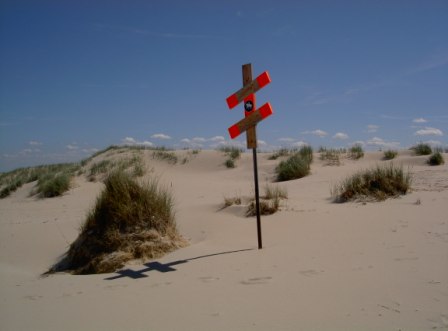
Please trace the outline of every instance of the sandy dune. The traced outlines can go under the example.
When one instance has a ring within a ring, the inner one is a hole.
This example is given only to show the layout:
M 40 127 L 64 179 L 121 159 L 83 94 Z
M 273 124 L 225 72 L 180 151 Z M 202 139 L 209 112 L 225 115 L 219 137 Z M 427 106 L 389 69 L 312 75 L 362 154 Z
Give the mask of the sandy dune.
M 344 159 L 342 166 L 326 166 L 316 156 L 309 177 L 278 184 L 287 190 L 288 196 L 280 212 L 262 218 L 263 250 L 257 250 L 256 222 L 254 218 L 246 218 L 244 207 L 234 206 L 219 211 L 225 197 L 253 195 L 252 153 L 243 154 L 235 169 L 227 169 L 223 164 L 226 156 L 216 151 L 203 151 L 191 157 L 186 164 L 172 165 L 146 156 L 147 165 L 174 192 L 176 203 L 176 217 L 180 233 L 190 241 L 189 246 L 152 261 L 134 261 L 117 273 L 83 276 L 62 274 L 40 277 L 67 249 L 69 244 L 77 237 L 79 229 L 102 187 L 102 183 L 92 183 L 78 176 L 74 188 L 62 197 L 40 200 L 28 196 L 32 183 L 21 188 L 11 196 L 0 201 L 0 330 L 431 330 L 448 328 L 448 165 L 432 167 L 425 164 L 426 157 L 417 157 L 404 150 L 394 162 L 409 167 L 414 176 L 413 192 L 400 198 L 374 203 L 355 203 L 335 204 L 330 201 L 330 186 L 360 169 L 382 163 L 382 153 L 367 153 L 363 159 L 356 161 Z M 268 154 L 258 154 L 260 189 L 274 178 L 274 169 L 280 160 L 268 160 Z M 178 151 L 180 158 L 188 152 Z

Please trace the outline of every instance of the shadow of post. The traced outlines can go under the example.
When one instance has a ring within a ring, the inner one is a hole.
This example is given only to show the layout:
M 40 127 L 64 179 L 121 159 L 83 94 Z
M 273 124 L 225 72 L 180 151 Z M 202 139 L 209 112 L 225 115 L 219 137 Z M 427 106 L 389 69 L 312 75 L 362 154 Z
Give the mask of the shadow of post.
M 190 261 L 221 255 L 230 254 L 253 250 L 253 248 L 249 249 L 246 249 L 230 251 L 223 252 L 205 255 L 187 259 L 170 262 L 164 264 L 156 261 L 143 264 L 147 267 L 140 270 L 125 269 L 117 271 L 117 275 L 106 278 L 103 280 L 113 280 L 126 277 L 136 279 L 144 278 L 148 277 L 147 273 L 153 270 L 163 273 L 176 271 L 178 269 L 172 268 L 174 266 L 186 263 Z

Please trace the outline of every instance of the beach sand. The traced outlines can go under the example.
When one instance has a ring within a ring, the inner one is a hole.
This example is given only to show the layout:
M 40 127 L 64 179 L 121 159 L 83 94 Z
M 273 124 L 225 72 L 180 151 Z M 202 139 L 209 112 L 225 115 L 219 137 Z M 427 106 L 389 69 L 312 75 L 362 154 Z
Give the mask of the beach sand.
M 27 184 L 0 203 L 0 330 L 431 330 L 448 328 L 448 164 L 433 167 L 426 164 L 426 156 L 411 156 L 411 151 L 401 151 L 394 162 L 413 172 L 412 191 L 404 196 L 379 202 L 337 204 L 332 202 L 330 192 L 331 186 L 359 170 L 385 163 L 382 152 L 368 153 L 360 160 L 343 159 L 341 166 L 328 166 L 315 155 L 310 175 L 302 179 L 273 184 L 277 160 L 268 160 L 269 154 L 258 154 L 260 189 L 262 193 L 267 183 L 287 189 L 288 197 L 277 214 L 262 217 L 263 250 L 257 249 L 256 218 L 245 218 L 245 207 L 236 205 L 221 210 L 225 197 L 249 197 L 254 195 L 252 153 L 243 153 L 234 169 L 225 168 L 225 155 L 217 151 L 202 151 L 190 156 L 187 163 L 173 165 L 150 157 L 149 151 L 145 151 L 147 165 L 175 195 L 176 220 L 180 232 L 191 244 L 156 260 L 130 262 L 117 273 L 78 276 L 62 273 L 42 277 L 43 273 L 63 255 L 76 237 L 104 184 L 88 182 L 84 177 L 77 177 L 73 188 L 62 197 L 47 199 L 28 197 L 34 183 Z M 178 151 L 179 159 L 186 155 L 187 151 Z

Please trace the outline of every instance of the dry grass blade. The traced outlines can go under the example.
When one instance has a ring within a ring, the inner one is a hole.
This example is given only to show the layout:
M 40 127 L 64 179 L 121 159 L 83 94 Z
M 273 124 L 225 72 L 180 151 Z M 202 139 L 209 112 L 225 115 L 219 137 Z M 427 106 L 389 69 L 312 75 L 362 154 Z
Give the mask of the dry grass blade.
M 117 171 L 108 176 L 105 182 L 105 188 L 98 198 L 96 204 L 89 214 L 79 236 L 71 246 L 65 258 L 53 267 L 50 271 L 62 271 L 67 270 L 79 274 L 111 272 L 123 266 L 126 261 L 136 258 L 155 258 L 185 245 L 185 242 L 177 232 L 173 210 L 173 200 L 170 192 L 160 186 L 155 179 L 141 186 L 131 176 L 123 171 Z
M 387 199 L 389 197 L 397 197 L 395 196 L 406 194 L 410 187 L 412 179 L 409 172 L 405 172 L 401 166 L 396 167 L 393 163 L 383 166 L 378 166 L 375 168 L 359 172 L 347 178 L 332 189 L 332 195 L 334 198 L 335 202 L 344 202 L 352 200 L 367 200 L 371 199 L 379 201 Z

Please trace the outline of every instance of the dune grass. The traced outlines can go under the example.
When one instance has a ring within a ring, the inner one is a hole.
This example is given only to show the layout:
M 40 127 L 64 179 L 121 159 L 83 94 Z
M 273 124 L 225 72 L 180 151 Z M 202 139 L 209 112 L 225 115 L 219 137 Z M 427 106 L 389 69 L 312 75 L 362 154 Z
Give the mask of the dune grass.
M 277 175 L 277 181 L 287 181 L 301 178 L 307 176 L 310 172 L 310 165 L 313 159 L 312 148 L 309 146 L 304 146 L 297 152 L 286 160 L 280 162 L 275 171 Z
M 360 158 L 364 157 L 364 151 L 361 145 L 357 144 L 356 144 L 349 149 L 348 154 L 349 158 L 356 160 L 360 159 Z
M 224 165 L 228 168 L 234 168 L 236 167 L 236 163 L 235 161 L 241 157 L 242 149 L 232 146 L 224 146 L 218 149 L 222 152 L 228 157 L 224 163 Z
M 178 160 L 178 158 L 176 154 L 172 151 L 170 151 L 164 148 L 163 148 L 155 150 L 152 154 L 152 158 L 160 160 L 165 161 L 171 164 L 177 164 Z
M 133 153 L 132 157 L 124 157 L 120 159 L 116 160 L 105 159 L 98 162 L 92 164 L 88 172 L 87 178 L 93 182 L 99 180 L 104 180 L 108 174 L 118 170 L 130 172 L 134 177 L 142 177 L 146 172 L 145 164 L 141 156 L 137 153 L 137 154 Z
M 337 149 L 330 149 L 322 148 L 319 150 L 320 154 L 320 160 L 324 161 L 326 166 L 327 165 L 334 166 L 338 166 L 342 165 L 340 160 L 341 154 L 346 153 L 346 151 L 345 150 Z
M 441 165 L 445 163 L 443 156 L 440 152 L 437 151 L 430 156 L 428 160 L 428 164 L 434 166 Z
M 412 147 L 411 148 L 417 156 L 425 155 L 429 155 L 432 153 L 432 149 L 430 145 L 428 144 L 422 143 L 420 143 Z
M 288 199 L 288 194 L 286 188 L 275 185 L 275 186 L 267 184 L 265 187 L 264 195 L 260 196 L 260 215 L 270 215 L 276 213 L 280 208 L 281 200 Z M 221 210 L 234 205 L 246 205 L 246 217 L 256 216 L 256 206 L 255 197 L 242 199 L 239 195 L 234 197 L 224 197 L 224 202 L 222 206 L 219 210 Z
M 335 202 L 345 202 L 353 200 L 374 200 L 381 201 L 388 198 L 406 194 L 410 188 L 412 180 L 410 173 L 404 171 L 402 166 L 395 166 L 393 163 L 381 166 L 359 172 L 347 178 L 332 188 L 331 193 Z
M 137 258 L 155 258 L 185 245 L 185 242 L 177 232 L 173 208 L 174 204 L 171 192 L 159 185 L 158 181 L 154 179 L 144 184 L 140 184 L 129 174 L 123 171 L 117 170 L 109 175 L 105 181 L 105 188 L 99 196 L 94 207 L 89 213 L 77 239 L 71 245 L 65 257 L 50 269 L 50 272 L 67 271 L 77 274 L 87 274 L 112 272 L 123 266 L 126 261 Z
M 394 150 L 388 150 L 384 151 L 384 160 L 391 160 L 395 158 L 398 154 L 398 152 Z
M 288 199 L 288 194 L 286 189 L 278 186 L 266 185 L 264 195 L 260 197 L 260 215 L 270 215 L 276 213 L 280 208 L 280 204 L 282 199 Z M 256 216 L 256 203 L 254 199 L 252 199 L 249 204 L 246 211 L 246 216 L 249 217 Z
M 32 192 L 32 195 L 38 194 L 42 198 L 59 196 L 61 195 L 70 189 L 70 184 L 72 179 L 80 168 L 80 165 L 76 163 L 62 163 L 64 164 L 45 165 L 41 166 L 17 169 L 11 172 L 3 174 L 0 183 L 0 198 L 5 198 L 23 185 L 31 182 L 38 181 Z

